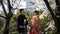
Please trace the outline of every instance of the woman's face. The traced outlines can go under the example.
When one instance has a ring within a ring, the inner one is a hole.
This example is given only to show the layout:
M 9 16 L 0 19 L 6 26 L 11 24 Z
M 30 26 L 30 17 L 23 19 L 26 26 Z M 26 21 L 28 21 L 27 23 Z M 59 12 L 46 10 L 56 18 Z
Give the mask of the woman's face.
M 34 12 L 33 15 L 37 15 L 38 14 Z

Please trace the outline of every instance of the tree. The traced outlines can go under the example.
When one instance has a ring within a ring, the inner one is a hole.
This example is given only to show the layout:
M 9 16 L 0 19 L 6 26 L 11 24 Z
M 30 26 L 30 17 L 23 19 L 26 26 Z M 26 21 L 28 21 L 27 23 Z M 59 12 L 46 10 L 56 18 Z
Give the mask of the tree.
M 57 11 L 56 13 L 55 11 L 55 15 L 51 7 L 50 6 L 49 2 L 47 1 L 49 0 L 44 0 L 45 3 L 47 7 L 50 12 L 50 14 L 51 14 L 54 21 L 55 21 L 55 25 L 57 29 L 57 30 L 56 34 L 59 34 L 60 30 L 59 25 L 60 27 L 60 13 L 59 15 L 60 11 L 60 9 L 59 11 L 60 7 L 59 0 L 54 0 L 56 1 Z
M 57 23 L 58 21 L 56 28 L 57 26 L 57 33 L 55 34 L 59 34 L 60 32 L 60 26 L 59 28 L 60 24 L 60 0 L 55 0 L 56 4 L 57 11 L 56 11 Z
M 0 2 L 4 11 L 5 15 L 5 16 L 0 15 L 0 17 L 5 18 L 6 19 L 6 23 L 5 28 L 3 34 L 9 34 L 9 24 L 10 20 L 13 15 L 12 10 L 11 12 L 12 7 L 10 3 L 10 0 L 7 0 L 9 12 L 7 14 L 7 10 L 6 12 L 5 7 L 3 3 L 3 0 L 0 0 Z

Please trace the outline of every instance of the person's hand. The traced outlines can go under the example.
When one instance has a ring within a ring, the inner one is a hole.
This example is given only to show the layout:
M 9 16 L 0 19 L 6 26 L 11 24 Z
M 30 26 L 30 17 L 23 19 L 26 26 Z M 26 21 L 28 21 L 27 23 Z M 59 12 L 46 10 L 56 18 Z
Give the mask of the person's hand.
M 20 28 L 23 28 L 23 26 L 20 26 Z
M 25 28 L 27 28 L 27 26 L 22 27 Z

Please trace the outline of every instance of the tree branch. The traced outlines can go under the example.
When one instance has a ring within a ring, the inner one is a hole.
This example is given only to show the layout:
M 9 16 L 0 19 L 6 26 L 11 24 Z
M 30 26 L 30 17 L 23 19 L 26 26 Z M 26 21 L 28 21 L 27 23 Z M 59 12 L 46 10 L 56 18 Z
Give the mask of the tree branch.
M 52 9 L 49 4 L 48 0 L 44 0 L 45 3 L 47 7 L 50 12 L 50 14 L 51 14 L 53 19 L 54 19 L 55 22 L 56 20 L 56 16 L 54 14 Z
M 2 5 L 3 10 L 5 14 L 6 17 L 7 15 L 7 13 L 3 4 L 3 2 L 4 1 L 0 0 L 0 2 Z
M 0 17 L 5 18 L 7 18 L 1 15 L 0 16 Z
M 8 4 L 9 13 L 8 14 L 10 18 L 13 14 L 11 10 L 12 10 L 12 7 L 10 3 L 10 0 L 7 0 Z
M 54 15 L 53 11 L 50 6 L 47 0 L 44 0 L 44 2 L 45 2 L 47 7 L 51 14 L 53 19 L 55 22 L 55 27 L 57 28 L 57 32 L 54 34 L 59 34 L 60 32 L 60 27 L 59 29 L 60 23 L 60 19 L 57 18 L 56 15 Z M 55 0 L 56 2 L 57 4 L 55 5 L 59 4 L 57 2 L 59 0 Z M 59 8 L 59 10 L 60 10 L 60 9 Z
M 8 4 L 9 12 L 8 14 L 12 14 L 11 10 L 12 8 L 11 3 L 10 5 L 10 0 L 7 0 Z

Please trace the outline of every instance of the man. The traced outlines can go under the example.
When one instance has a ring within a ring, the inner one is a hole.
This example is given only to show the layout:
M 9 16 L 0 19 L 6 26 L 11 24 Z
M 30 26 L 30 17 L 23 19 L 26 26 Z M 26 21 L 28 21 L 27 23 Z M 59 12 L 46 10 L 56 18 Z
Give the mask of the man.
M 20 15 L 18 17 L 18 21 L 17 19 L 18 25 L 18 30 L 19 34 L 27 34 L 27 27 L 28 23 L 26 18 L 24 14 L 24 9 L 20 9 Z

